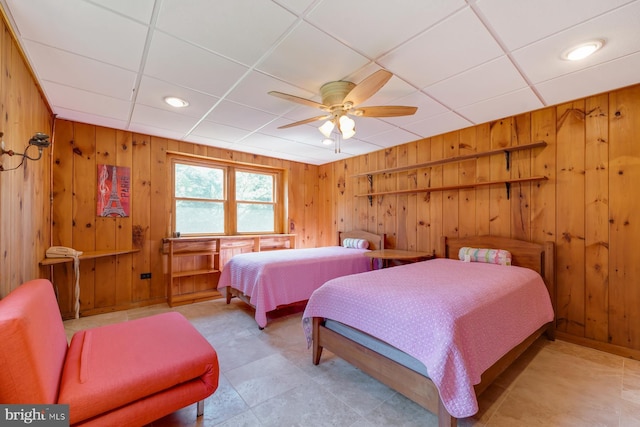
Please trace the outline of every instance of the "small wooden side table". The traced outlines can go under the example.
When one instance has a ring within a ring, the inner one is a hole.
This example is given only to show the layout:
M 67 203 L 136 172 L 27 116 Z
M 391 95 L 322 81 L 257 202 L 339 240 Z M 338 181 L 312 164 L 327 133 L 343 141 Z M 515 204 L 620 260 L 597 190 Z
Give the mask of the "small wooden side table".
M 390 261 L 401 261 L 404 263 L 421 261 L 433 259 L 435 255 L 425 252 L 411 251 L 391 249 L 384 249 L 380 250 L 372 250 L 364 254 L 372 259 L 372 270 L 373 268 L 374 259 L 378 259 L 382 260 L 382 268 L 386 268 L 390 266 Z

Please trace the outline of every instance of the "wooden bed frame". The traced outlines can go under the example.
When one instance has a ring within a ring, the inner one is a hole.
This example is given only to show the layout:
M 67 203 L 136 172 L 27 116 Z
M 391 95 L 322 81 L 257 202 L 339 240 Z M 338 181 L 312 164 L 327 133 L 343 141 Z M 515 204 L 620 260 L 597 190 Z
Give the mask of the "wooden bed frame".
M 438 415 L 438 426 L 457 426 L 457 419 L 448 413 L 439 396 L 437 388 L 430 379 L 371 350 L 325 327 L 323 318 L 315 317 L 313 321 L 313 363 L 318 366 L 324 348 L 417 403 L 431 412 Z M 555 314 L 555 263 L 554 244 L 550 242 L 540 244 L 491 236 L 454 239 L 442 238 L 439 254 L 449 258 L 458 259 L 458 249 L 466 246 L 509 250 L 512 255 L 512 264 L 533 269 L 542 276 L 549 292 Z M 555 320 L 543 326 L 504 356 L 482 374 L 480 383 L 474 387 L 477 396 L 481 393 L 536 340 L 545 332 L 550 340 L 554 340 Z
M 363 239 L 369 241 L 369 249 L 373 250 L 384 249 L 385 234 L 380 235 L 361 230 L 353 230 L 351 231 L 346 231 L 338 232 L 338 245 L 342 246 L 343 240 L 347 238 Z M 250 297 L 245 294 L 241 291 L 230 286 L 226 290 L 226 303 L 229 304 L 232 298 L 236 297 L 255 309 L 255 308 L 250 302 Z M 279 309 L 298 303 L 299 301 L 287 305 L 283 305 L 276 307 Z

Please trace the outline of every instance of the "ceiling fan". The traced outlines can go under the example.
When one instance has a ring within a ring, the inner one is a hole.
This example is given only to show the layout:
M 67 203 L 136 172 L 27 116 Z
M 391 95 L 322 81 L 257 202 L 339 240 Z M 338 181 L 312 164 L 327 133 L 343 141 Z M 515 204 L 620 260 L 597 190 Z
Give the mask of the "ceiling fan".
M 348 81 L 335 81 L 324 84 L 320 89 L 322 103 L 288 94 L 271 90 L 269 94 L 283 99 L 323 110 L 325 114 L 313 117 L 278 127 L 279 130 L 309 123 L 316 121 L 325 120 L 319 129 L 328 140 L 336 127 L 343 139 L 348 139 L 355 135 L 355 121 L 349 116 L 362 117 L 392 117 L 412 115 L 417 111 L 417 107 L 403 106 L 359 106 L 365 101 L 372 96 L 386 84 L 393 74 L 387 70 L 381 69 L 368 76 L 357 85 Z

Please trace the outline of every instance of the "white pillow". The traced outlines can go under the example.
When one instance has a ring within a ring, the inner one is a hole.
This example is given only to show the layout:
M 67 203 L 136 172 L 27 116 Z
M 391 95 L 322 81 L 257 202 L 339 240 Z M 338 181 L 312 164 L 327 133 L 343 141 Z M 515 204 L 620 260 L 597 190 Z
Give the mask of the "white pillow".
M 343 247 L 347 248 L 368 249 L 369 245 L 369 244 L 368 240 L 364 239 L 349 238 L 345 238 L 344 240 L 343 238 Z
M 498 249 L 463 247 L 459 249 L 459 259 L 466 262 L 480 262 L 497 264 L 502 265 L 511 265 L 511 255 L 509 251 Z

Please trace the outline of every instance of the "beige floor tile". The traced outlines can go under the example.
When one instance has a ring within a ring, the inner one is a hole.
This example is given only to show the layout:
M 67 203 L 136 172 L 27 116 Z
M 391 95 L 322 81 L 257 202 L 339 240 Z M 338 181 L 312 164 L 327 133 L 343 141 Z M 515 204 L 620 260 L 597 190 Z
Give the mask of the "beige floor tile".
M 296 387 L 305 382 L 310 380 L 307 375 L 300 370 L 293 364 L 285 358 L 279 354 L 274 354 L 225 372 L 225 374 L 230 383 L 238 392 L 250 408 L 269 399 Z
M 320 427 L 350 426 L 361 418 L 357 413 L 329 392 L 321 388 L 309 378 L 306 382 L 260 404 L 252 409 L 262 426 L 273 427 L 293 426 Z

